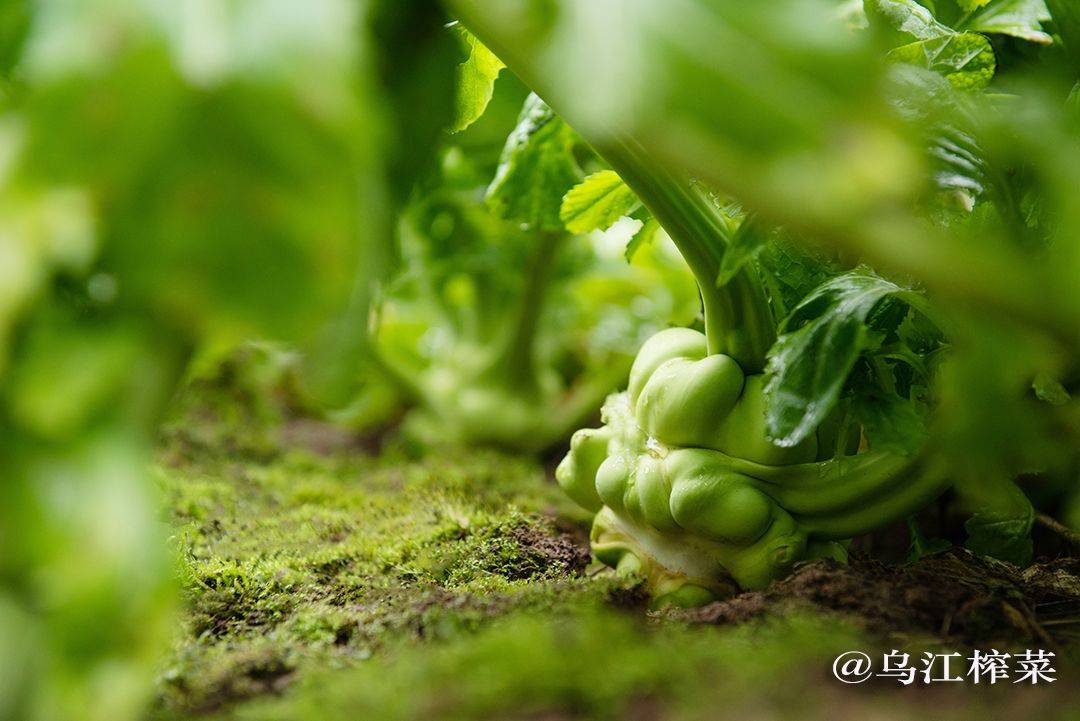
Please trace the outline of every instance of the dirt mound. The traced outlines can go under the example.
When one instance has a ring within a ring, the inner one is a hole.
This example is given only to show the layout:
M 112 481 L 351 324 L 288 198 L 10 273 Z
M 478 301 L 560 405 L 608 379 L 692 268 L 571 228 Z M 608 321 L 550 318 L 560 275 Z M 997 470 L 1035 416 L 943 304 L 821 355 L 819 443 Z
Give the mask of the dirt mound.
M 1037 563 L 1025 569 L 975 555 L 959 548 L 905 565 L 893 566 L 855 555 L 847 567 L 827 560 L 801 566 L 792 576 L 761 591 L 746 593 L 696 609 L 670 612 L 677 617 L 694 622 L 717 624 L 738 623 L 800 607 L 839 613 L 874 632 L 886 635 L 898 633 L 924 635 L 958 643 L 986 646 L 994 642 L 1011 645 L 1034 639 L 1046 647 L 1056 647 L 1080 636 L 1080 559 L 1061 559 Z

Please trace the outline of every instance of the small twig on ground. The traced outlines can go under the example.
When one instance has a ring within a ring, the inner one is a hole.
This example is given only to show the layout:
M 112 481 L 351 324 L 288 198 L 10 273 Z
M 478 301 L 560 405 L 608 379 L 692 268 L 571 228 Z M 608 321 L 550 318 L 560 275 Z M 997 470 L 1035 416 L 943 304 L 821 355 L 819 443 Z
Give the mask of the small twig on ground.
M 1080 535 L 1046 514 L 1038 513 L 1035 517 L 1035 523 L 1058 537 L 1071 554 L 1080 554 Z

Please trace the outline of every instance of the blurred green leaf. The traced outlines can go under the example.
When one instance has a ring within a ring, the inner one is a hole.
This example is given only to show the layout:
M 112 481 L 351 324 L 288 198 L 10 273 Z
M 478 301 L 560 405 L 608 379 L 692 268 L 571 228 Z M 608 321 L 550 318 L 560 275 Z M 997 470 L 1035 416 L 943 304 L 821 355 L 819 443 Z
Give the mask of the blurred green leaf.
M 1080 5 L 1072 0 L 1046 0 L 1046 4 L 1059 35 L 1071 60 L 1074 73 L 1080 72 Z
M 15 707 L 14 718 L 32 721 L 48 719 L 134 719 L 143 714 L 161 651 L 169 644 L 175 629 L 175 556 L 170 552 L 147 470 L 151 460 L 144 446 L 143 431 L 121 419 L 88 427 L 80 436 L 61 443 L 44 443 L 20 434 L 4 423 L 0 452 L 0 529 L 19 544 L 7 546 L 0 562 L 4 585 L 0 597 L 10 598 L 21 612 L 17 617 L 30 633 L 30 646 L 3 649 L 8 659 L 13 657 L 32 671 L 11 701 Z
M 566 194 L 561 205 L 560 217 L 569 232 L 576 234 L 582 234 L 597 230 L 606 230 L 619 219 L 632 213 L 640 203 L 633 191 L 628 188 L 616 172 L 610 170 L 603 170 L 589 176 Z
M 580 172 L 573 154 L 575 136 L 569 127 L 536 94 L 531 94 L 524 105 L 516 127 L 507 139 L 496 175 L 487 191 L 487 202 L 499 217 L 517 222 L 528 228 L 555 231 L 564 229 L 560 214 L 563 197 L 580 180 Z
M 658 14 L 653 4 L 637 0 L 622 7 L 619 33 L 609 32 L 599 6 L 587 11 L 566 0 L 543 3 L 538 0 L 451 0 L 454 11 L 519 77 L 558 109 L 559 113 L 601 153 L 641 151 L 734 195 L 775 222 L 778 208 L 800 207 L 802 214 L 831 218 L 910 191 L 912 169 L 901 141 L 891 130 L 878 91 L 881 67 L 870 33 L 850 32 L 835 14 L 836 3 L 814 0 L 774 3 L 748 3 L 731 0 L 680 0 L 677 10 Z M 594 43 L 574 42 L 574 38 L 594 38 Z M 511 15 L 522 22 L 498 22 Z
M 7 179 L 0 184 L 0 220 L 9 234 L 0 244 L 3 260 L 0 264 L 0 379 L 6 368 L 9 338 L 22 315 L 45 290 L 56 273 L 84 274 L 90 268 L 97 250 L 92 209 L 86 194 L 73 189 L 38 191 L 18 187 Z M 2 141 L 17 146 L 21 141 L 21 134 L 6 133 Z
M 455 133 L 465 130 L 483 114 L 492 98 L 495 84 L 499 74 L 506 65 L 474 36 L 458 24 L 457 28 L 468 53 L 466 60 L 458 66 L 454 120 L 449 131 Z
M 1038 399 L 1055 406 L 1062 406 L 1066 404 L 1071 400 L 1071 396 L 1059 380 L 1044 372 L 1037 374 L 1032 384 L 1032 387 Z
M 636 154 L 659 166 L 702 180 L 806 240 L 834 245 L 856 257 L 912 276 L 943 297 L 1040 326 L 1074 348 L 1080 346 L 1080 308 L 1065 269 L 1078 267 L 1075 253 L 1055 264 L 1035 260 L 999 240 L 1007 231 L 998 226 L 990 243 L 905 209 L 916 207 L 933 180 L 925 143 L 928 119 L 905 122 L 897 118 L 890 72 L 881 58 L 888 48 L 952 33 L 920 4 L 893 0 L 866 3 L 874 32 L 851 32 L 826 9 L 836 3 L 795 0 L 750 4 L 733 0 L 682 0 L 668 13 L 649 12 L 650 3 L 629 2 L 622 8 L 620 32 L 598 44 L 580 40 L 598 37 L 602 13 L 579 12 L 570 0 L 448 0 L 457 15 L 527 83 L 536 90 L 611 163 L 614 157 Z M 1003 123 L 985 106 L 977 143 L 989 153 L 993 136 L 1007 146 L 1009 135 L 1031 135 L 1034 122 L 1013 111 Z M 1056 114 L 1050 86 L 1043 101 L 1024 104 L 1031 116 Z M 875 7 L 895 13 L 898 25 L 917 34 L 897 31 Z M 1055 174 L 1065 176 L 1064 161 L 1048 153 L 1038 163 L 1061 165 Z M 1052 64 L 1061 58 L 1051 53 L 1036 59 Z M 1065 182 L 1050 181 L 1047 188 L 1068 187 Z M 1044 138 L 1038 146 L 1055 145 Z
M 156 316 L 195 335 L 241 337 L 254 332 L 292 339 L 309 339 L 321 321 L 339 310 L 354 286 L 361 204 L 376 202 L 356 173 L 375 171 L 374 151 L 362 133 L 372 130 L 357 104 L 346 104 L 338 117 L 311 106 L 285 88 L 235 81 L 209 89 L 187 88 L 160 49 L 140 48 L 116 61 L 105 77 L 70 75 L 35 89 L 28 106 L 29 136 L 20 164 L 28 182 L 86 185 L 97 209 L 102 249 L 95 271 L 111 276 L 116 286 L 116 304 Z
M 31 25 L 32 11 L 30 0 L 7 0 L 0 5 L 0 77 L 8 77 L 11 73 L 19 59 Z
M 11 339 L 10 359 L 0 375 L 0 522 L 5 548 L 0 557 L 1 595 L 28 613 L 34 643 L 16 658 L 32 670 L 15 706 L 13 719 L 132 719 L 143 713 L 156 659 L 174 627 L 171 555 L 157 525 L 153 488 L 147 476 L 149 444 L 194 347 L 262 335 L 307 342 L 346 302 L 355 286 L 359 249 L 377 230 L 384 203 L 383 108 L 373 91 L 367 30 L 353 4 L 326 0 L 293 7 L 286 3 L 140 3 L 101 1 L 39 4 L 25 58 L 19 61 L 17 91 L 5 95 L 0 123 L 0 341 Z M 14 61 L 6 24 L 0 28 L 5 72 Z
M 25 429 L 39 436 L 64 439 L 82 430 L 89 419 L 113 411 L 120 388 L 130 380 L 132 370 L 139 362 L 144 349 L 140 337 L 121 327 L 89 327 L 49 314 L 34 324 L 22 342 L 19 355 L 10 372 L 10 391 L 6 401 L 16 422 Z
M 1003 479 L 999 481 L 985 479 L 986 486 L 980 493 L 977 509 L 964 525 L 968 536 L 965 546 L 973 552 L 1006 561 L 1022 567 L 1030 563 L 1033 556 L 1033 544 L 1031 536 L 1035 513 L 1031 503 L 1015 483 Z

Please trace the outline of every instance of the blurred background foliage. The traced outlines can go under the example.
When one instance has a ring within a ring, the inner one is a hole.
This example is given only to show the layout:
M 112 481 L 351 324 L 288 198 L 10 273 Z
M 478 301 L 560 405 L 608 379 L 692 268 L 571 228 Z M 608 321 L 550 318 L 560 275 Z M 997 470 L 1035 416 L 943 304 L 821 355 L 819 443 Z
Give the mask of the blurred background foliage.
M 1000 549 L 1001 523 L 1032 524 L 1014 479 L 1043 507 L 1078 525 L 1080 337 L 1080 89 L 1080 16 L 1068 1 L 912 0 L 740 2 L 736 0 L 447 0 L 447 8 L 481 39 L 463 32 L 437 4 L 420 0 L 186 0 L 11 0 L 0 4 L 0 718 L 133 719 L 147 697 L 154 656 L 170 632 L 171 566 L 145 470 L 156 428 L 179 382 L 208 374 L 239 342 L 254 339 L 280 344 L 302 406 L 364 432 L 394 423 L 419 444 L 480 441 L 539 451 L 555 446 L 620 383 L 641 341 L 659 327 L 695 323 L 699 302 L 682 261 L 630 193 L 591 221 L 561 201 L 587 180 L 618 191 L 601 158 L 634 147 L 647 171 L 683 173 L 711 192 L 736 226 L 750 213 L 774 232 L 767 243 L 743 233 L 728 260 L 756 264 L 788 311 L 833 272 L 866 262 L 928 292 L 949 339 L 932 392 L 937 409 L 927 431 L 952 458 L 959 488 L 976 514 L 972 537 Z M 943 341 L 911 315 L 888 338 L 935 351 Z
M 254 336 L 306 343 L 342 308 L 355 286 L 367 234 L 385 232 L 388 166 L 387 114 L 372 66 L 383 51 L 359 28 L 363 7 L 351 2 L 164 3 L 160 2 L 81 1 L 3 4 L 3 60 L 0 303 L 0 579 L 0 718 L 133 718 L 146 701 L 154 660 L 170 634 L 173 572 L 146 471 L 154 429 L 191 359 Z

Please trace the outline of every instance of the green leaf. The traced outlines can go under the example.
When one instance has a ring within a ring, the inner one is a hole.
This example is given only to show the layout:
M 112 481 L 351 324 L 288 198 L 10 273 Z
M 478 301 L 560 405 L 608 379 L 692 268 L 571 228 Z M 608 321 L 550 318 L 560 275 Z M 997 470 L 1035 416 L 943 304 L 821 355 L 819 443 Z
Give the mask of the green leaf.
M 946 540 L 939 538 L 927 538 L 920 528 L 915 517 L 909 517 L 907 521 L 910 539 L 909 550 L 905 562 L 912 563 L 922 558 L 949 550 L 953 545 Z
M 987 38 L 977 33 L 966 32 L 957 34 L 946 34 L 901 46 L 890 51 L 888 56 L 891 60 L 929 69 L 945 77 L 958 89 L 979 89 L 988 85 L 994 74 L 996 66 L 993 50 Z
M 621 218 L 633 212 L 641 204 L 635 194 L 613 170 L 603 170 L 591 175 L 570 190 L 563 199 L 560 211 L 560 218 L 570 233 L 581 234 L 597 230 L 606 230 Z
M 483 115 L 493 95 L 495 82 L 505 64 L 475 37 L 461 26 L 457 25 L 468 54 L 466 60 L 458 66 L 454 114 L 454 120 L 449 132 L 455 133 L 463 131 Z
M 919 40 L 929 40 L 956 33 L 951 28 L 937 21 L 929 9 L 914 0 L 869 0 L 866 4 L 871 17 L 880 17 L 897 31 L 914 37 Z
M 978 510 L 965 523 L 965 530 L 969 536 L 964 546 L 973 552 L 1006 561 L 1022 567 L 1029 564 L 1033 555 L 1033 543 L 1031 537 L 1031 531 L 1034 521 L 1034 511 L 1030 502 L 1017 487 L 1015 498 L 1015 507 L 1008 510 Z
M 719 269 L 717 283 L 721 286 L 730 282 L 746 263 L 750 262 L 764 247 L 768 239 L 768 234 L 752 216 L 748 216 L 740 225 L 724 252 Z
M 768 241 L 756 257 L 758 267 L 768 282 L 769 295 L 778 311 L 777 317 L 786 317 L 788 310 L 796 306 L 811 291 L 839 272 L 824 255 L 775 234 Z
M 573 154 L 575 136 L 571 129 L 534 93 L 526 99 L 516 127 L 507 138 L 495 177 L 487 191 L 487 201 L 494 212 L 502 218 L 518 222 L 526 228 L 555 231 L 564 229 L 560 214 L 563 197 L 580 180 L 580 172 Z
M 108 197 L 96 219 L 103 245 L 95 271 L 112 276 L 119 290 L 115 305 L 188 330 L 197 338 L 246 338 L 254 335 L 305 342 L 312 339 L 326 319 L 339 312 L 355 287 L 359 256 L 383 241 L 374 237 L 386 195 L 367 190 L 375 185 L 374 114 L 361 97 L 334 112 L 315 108 L 285 87 L 269 83 L 232 82 L 210 88 L 186 86 L 162 51 L 139 46 L 92 79 L 76 76 L 36 88 L 27 110 L 28 138 L 21 162 L 38 177 L 54 185 L 87 187 L 95 196 Z M 359 187 L 360 172 L 372 173 L 371 186 Z M 117 112 L 99 113 L 103 103 Z M 366 224 L 361 242 L 360 218 Z
M 956 87 L 966 89 L 985 87 L 993 76 L 996 65 L 992 47 L 986 38 L 974 32 L 960 32 L 938 21 L 928 9 L 913 0 L 871 0 L 872 15 L 883 18 L 897 32 L 914 37 L 915 41 L 893 49 L 888 55 L 894 61 L 907 63 L 935 71 L 949 79 Z
M 893 393 L 878 393 L 859 393 L 853 398 L 852 409 L 855 420 L 862 426 L 871 449 L 906 455 L 911 455 L 920 449 L 927 437 L 925 422 L 915 402 Z
M 970 3 L 979 11 L 961 24 L 958 29 L 984 33 L 1008 35 L 1041 44 L 1052 44 L 1052 37 L 1042 29 L 1042 23 L 1052 19 L 1044 0 L 991 0 L 987 2 Z M 961 2 L 962 7 L 966 4 Z
M 661 228 L 659 222 L 650 217 L 642 220 L 642 225 L 626 245 L 625 255 L 627 262 L 630 262 L 638 249 L 651 242 Z
M 876 306 L 887 297 L 922 306 L 924 300 L 915 292 L 859 268 L 829 280 L 809 294 L 791 313 L 781 328 L 784 332 L 769 351 L 768 380 L 766 388 L 766 419 L 768 433 L 779 446 L 793 446 L 808 437 L 826 417 L 836 404 L 846 381 L 859 357 L 878 342 L 868 327 L 868 320 Z
M 1062 406 L 1068 403 L 1072 399 L 1069 393 L 1059 380 L 1044 372 L 1037 375 L 1034 380 L 1032 386 L 1037 398 L 1042 401 L 1055 406 Z
M 815 215 L 815 226 L 856 215 L 882 198 L 905 195 L 917 179 L 917 166 L 909 163 L 908 148 L 889 123 L 893 122 L 881 99 L 881 55 L 871 33 L 847 32 L 828 4 L 815 1 L 749 2 L 742 0 L 691 0 L 685 12 L 657 12 L 658 3 L 620 3 L 618 32 L 611 32 L 610 15 L 599 4 L 558 0 L 536 3 L 537 15 L 523 14 L 520 24 L 500 22 L 483 1 L 448 0 L 457 15 L 523 77 L 542 79 L 544 91 L 565 119 L 625 171 L 620 155 L 641 154 L 631 163 L 655 163 L 736 196 L 768 216 L 791 224 Z M 837 152 L 836 139 L 846 137 L 843 152 Z

